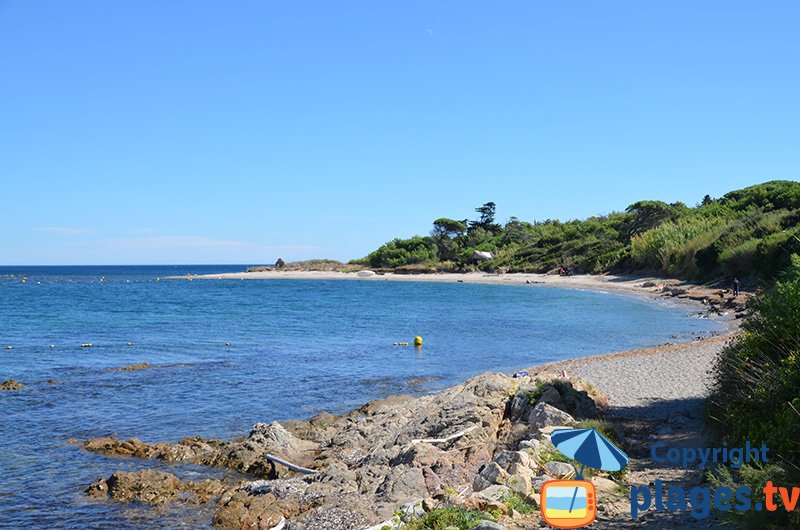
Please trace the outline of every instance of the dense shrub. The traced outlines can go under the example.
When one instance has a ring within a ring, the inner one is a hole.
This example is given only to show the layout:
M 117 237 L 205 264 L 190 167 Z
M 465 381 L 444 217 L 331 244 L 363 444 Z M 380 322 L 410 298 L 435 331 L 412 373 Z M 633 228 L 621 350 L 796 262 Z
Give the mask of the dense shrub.
M 757 465 L 744 467 L 737 473 L 722 470 L 717 478 L 720 484 L 746 484 L 758 492 L 769 478 L 785 486 L 800 484 L 800 374 L 800 275 L 796 267 L 800 266 L 800 259 L 795 255 L 788 260 L 793 264 L 786 274 L 787 281 L 779 282 L 767 292 L 753 299 L 749 305 L 751 314 L 744 324 L 742 336 L 724 350 L 715 368 L 715 385 L 710 407 L 710 417 L 714 419 L 731 447 L 750 441 L 753 445 L 768 444 L 770 459 L 769 469 Z M 744 524 L 752 528 L 776 527 L 800 528 L 800 513 L 779 510 L 773 513 L 745 514 Z
M 660 201 L 638 201 L 622 212 L 570 221 L 548 220 L 530 223 L 513 217 L 503 226 L 494 221 L 494 202 L 476 209 L 481 218 L 473 221 L 436 218 L 430 237 L 392 240 L 356 263 L 378 268 L 393 268 L 415 264 L 423 264 L 443 270 L 503 270 L 511 272 L 546 272 L 569 267 L 578 272 L 592 273 L 649 271 L 668 276 L 707 280 L 736 276 L 773 281 L 788 264 L 791 253 L 800 253 L 800 183 L 789 181 L 773 181 L 731 192 L 716 200 L 706 196 L 698 206 L 691 208 L 681 203 L 668 204 Z M 476 264 L 471 261 L 475 250 L 491 252 L 496 256 L 490 261 Z

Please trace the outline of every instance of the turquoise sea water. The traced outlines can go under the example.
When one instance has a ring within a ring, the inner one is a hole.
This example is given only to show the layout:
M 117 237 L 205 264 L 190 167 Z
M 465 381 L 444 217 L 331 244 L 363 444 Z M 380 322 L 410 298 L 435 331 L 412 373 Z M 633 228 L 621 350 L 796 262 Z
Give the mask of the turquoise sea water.
M 0 382 L 12 378 L 27 384 L 23 391 L 0 393 L 0 528 L 194 528 L 208 525 L 208 513 L 194 506 L 189 513 L 173 507 L 159 513 L 146 506 L 96 502 L 83 497 L 82 490 L 99 477 L 108 477 L 115 469 L 162 468 L 185 478 L 224 473 L 185 466 L 88 454 L 66 440 L 109 435 L 140 438 L 146 441 L 177 440 L 189 435 L 224 438 L 242 435 L 256 422 L 308 417 L 322 410 L 341 413 L 368 400 L 393 394 L 433 392 L 488 370 L 509 372 L 549 361 L 691 339 L 721 329 L 720 323 L 693 317 L 691 309 L 666 306 L 626 296 L 532 285 L 512 286 L 410 282 L 278 280 L 162 280 L 168 275 L 241 271 L 242 266 L 179 266 L 175 267 L 0 267 L 0 348 L 12 344 L 13 350 L 0 349 Z M 143 362 L 171 367 L 138 371 L 117 371 L 113 368 Z M 416 334 L 426 339 L 421 349 L 391 346 L 394 341 L 412 341 Z

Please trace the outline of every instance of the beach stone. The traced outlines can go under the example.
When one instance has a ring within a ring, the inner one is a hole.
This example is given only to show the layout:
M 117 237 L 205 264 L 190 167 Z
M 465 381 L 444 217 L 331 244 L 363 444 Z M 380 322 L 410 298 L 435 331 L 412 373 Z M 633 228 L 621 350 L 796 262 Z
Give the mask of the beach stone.
M 532 432 L 537 432 L 544 427 L 558 425 L 573 425 L 576 423 L 574 418 L 566 412 L 545 403 L 538 403 L 531 412 L 528 421 L 529 426 Z
M 9 379 L 0 384 L 0 391 L 15 391 L 23 389 L 25 385 L 13 379 Z

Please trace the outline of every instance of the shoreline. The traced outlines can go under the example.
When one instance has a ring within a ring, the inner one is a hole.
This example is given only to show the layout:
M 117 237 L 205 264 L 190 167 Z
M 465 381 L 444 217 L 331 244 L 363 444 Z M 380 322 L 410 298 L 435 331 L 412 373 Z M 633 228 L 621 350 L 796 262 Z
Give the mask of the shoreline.
M 730 296 L 727 289 L 717 288 L 677 279 L 661 278 L 653 276 L 623 275 L 584 275 L 562 276 L 540 273 L 517 273 L 495 274 L 479 272 L 467 273 L 442 273 L 404 274 L 388 273 L 362 277 L 353 272 L 290 270 L 274 271 L 225 273 L 202 275 L 173 276 L 165 278 L 171 280 L 312 280 L 426 282 L 521 286 L 525 285 L 564 288 L 631 296 L 671 303 L 696 309 L 719 322 L 726 328 L 722 333 L 729 333 L 738 329 L 738 319 L 744 315 L 746 301 L 752 294 L 743 291 L 736 299 Z
M 621 483 L 599 477 L 604 509 L 593 526 L 597 528 L 685 528 L 689 516 L 667 517 L 659 513 L 635 520 L 629 518 L 630 503 L 615 488 L 663 479 L 688 489 L 702 481 L 701 473 L 649 461 L 649 448 L 657 441 L 672 447 L 703 447 L 708 435 L 703 408 L 713 381 L 710 371 L 723 346 L 737 335 L 736 319 L 730 318 L 746 299 L 744 295 L 719 316 L 728 328 L 713 336 L 689 342 L 665 344 L 535 365 L 519 380 L 503 373 L 486 372 L 438 392 L 414 397 L 391 395 L 336 416 L 323 412 L 311 418 L 255 425 L 248 436 L 220 442 L 190 436 L 179 442 L 146 444 L 135 439 L 97 438 L 83 443 L 86 450 L 108 454 L 234 468 L 260 480 L 231 484 L 205 481 L 213 486 L 208 502 L 222 491 L 215 518 L 225 528 L 237 528 L 243 517 L 286 522 L 289 530 L 318 527 L 321 522 L 333 529 L 366 528 L 378 513 L 382 518 L 410 506 L 455 502 L 469 506 L 502 505 L 502 499 L 487 499 L 488 492 L 520 479 L 525 486 L 522 496 L 538 503 L 537 481 L 560 477 L 556 468 L 535 460 L 535 449 L 548 444 L 548 434 L 535 425 L 532 395 L 542 377 L 556 377 L 577 390 L 583 388 L 606 399 L 604 418 L 621 431 L 630 460 L 628 479 Z M 358 279 L 369 281 L 434 281 L 514 285 L 542 285 L 634 295 L 708 309 L 726 304 L 710 305 L 718 290 L 672 280 L 624 277 L 459 274 L 412 276 L 389 275 L 366 278 L 341 273 L 271 272 L 210 275 L 202 279 Z M 287 461 L 311 474 L 301 476 L 260 462 L 262 452 L 279 463 Z M 109 485 L 103 480 L 87 489 L 87 494 L 106 497 Z M 512 515 L 500 517 L 508 530 L 529 528 Z M 305 509 L 305 494 L 326 499 L 319 509 Z M 124 476 L 134 484 L 153 479 L 143 471 Z M 551 409 L 552 426 L 575 420 Z M 175 481 L 177 488 L 194 492 L 198 483 Z M 264 502 L 263 491 L 280 491 L 277 501 Z M 453 491 L 473 491 L 461 499 L 451 496 Z M 372 484 L 364 492 L 358 484 L 363 480 Z M 525 411 L 508 418 L 514 407 Z M 497 471 L 497 477 L 488 475 L 485 469 Z M 591 417 L 578 412 L 575 419 Z M 536 404 L 547 403 L 543 394 Z M 550 398 L 557 387 L 549 386 Z M 508 465 L 516 457 L 523 461 Z

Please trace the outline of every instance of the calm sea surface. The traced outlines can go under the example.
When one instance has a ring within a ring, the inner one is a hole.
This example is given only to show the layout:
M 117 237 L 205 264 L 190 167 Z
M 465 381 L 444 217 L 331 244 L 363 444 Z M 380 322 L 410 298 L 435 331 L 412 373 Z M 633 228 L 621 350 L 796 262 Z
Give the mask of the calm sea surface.
M 429 393 L 460 382 L 483 371 L 512 371 L 545 362 L 683 340 L 722 329 L 717 322 L 692 317 L 690 310 L 610 294 L 535 286 L 508 286 L 411 282 L 272 280 L 163 280 L 168 275 L 241 271 L 243 266 L 106 267 L 0 267 L 0 349 L 0 370 L 0 381 L 13 378 L 27 385 L 21 392 L 0 392 L 0 528 L 193 528 L 209 526 L 209 512 L 193 507 L 187 512 L 176 506 L 159 512 L 145 506 L 98 502 L 85 498 L 82 491 L 93 481 L 118 469 L 160 468 L 186 478 L 223 475 L 223 471 L 148 461 L 110 458 L 84 452 L 66 440 L 109 435 L 140 438 L 146 441 L 178 440 L 187 435 L 227 438 L 243 435 L 256 422 L 308 417 L 322 410 L 341 413 L 371 399 L 399 393 Z M 138 371 L 117 371 L 113 368 L 143 362 L 173 367 Z M 423 349 L 391 346 L 394 341 L 412 341 L 416 334 L 424 337 Z

